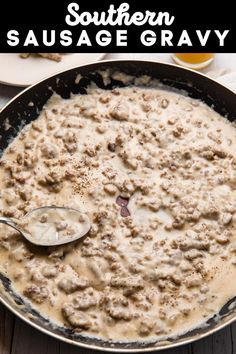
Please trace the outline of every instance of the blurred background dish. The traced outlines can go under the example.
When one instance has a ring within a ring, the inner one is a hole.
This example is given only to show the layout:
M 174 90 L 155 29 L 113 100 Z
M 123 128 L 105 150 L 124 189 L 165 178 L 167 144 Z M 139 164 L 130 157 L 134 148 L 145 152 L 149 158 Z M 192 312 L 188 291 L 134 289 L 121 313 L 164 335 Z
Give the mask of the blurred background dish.
M 212 62 L 214 58 L 214 54 L 212 53 L 174 53 L 172 57 L 174 61 L 178 64 L 189 68 L 196 69 L 198 70 L 206 67 Z
M 31 56 L 26 59 L 22 59 L 18 53 L 9 54 L 3 53 L 5 54 L 0 54 L 0 83 L 14 86 L 18 86 L 23 87 L 28 86 L 34 83 L 58 72 L 77 66 L 100 60 L 104 57 L 106 53 L 73 53 L 64 55 L 62 60 L 60 62 L 56 62 L 52 60 L 46 60 L 45 58 L 37 56 Z

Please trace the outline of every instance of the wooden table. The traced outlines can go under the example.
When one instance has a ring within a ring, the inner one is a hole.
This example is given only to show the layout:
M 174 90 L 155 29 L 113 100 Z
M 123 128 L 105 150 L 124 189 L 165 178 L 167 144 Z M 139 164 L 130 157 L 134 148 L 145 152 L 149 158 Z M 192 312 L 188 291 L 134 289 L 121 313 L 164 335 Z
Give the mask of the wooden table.
M 0 304 L 0 354 L 71 354 L 80 353 L 91 354 L 95 352 L 68 345 L 60 342 L 40 332 L 26 324 L 12 314 Z M 193 344 L 161 352 L 164 354 L 236 354 L 236 323 L 215 334 Z M 218 54 L 210 69 L 215 70 L 226 68 L 236 71 L 236 54 Z M 165 61 L 170 61 L 170 55 L 166 54 L 110 54 L 107 59 L 119 59 L 128 58 L 160 60 Z M 16 94 L 21 90 L 21 89 L 0 85 L 0 106 L 5 103 Z

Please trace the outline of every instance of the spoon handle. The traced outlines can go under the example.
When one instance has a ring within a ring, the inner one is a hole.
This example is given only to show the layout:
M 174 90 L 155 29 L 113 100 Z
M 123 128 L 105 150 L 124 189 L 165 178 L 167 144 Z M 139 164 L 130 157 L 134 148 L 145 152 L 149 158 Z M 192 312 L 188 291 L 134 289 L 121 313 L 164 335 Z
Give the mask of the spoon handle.
M 13 228 L 19 232 L 20 232 L 20 231 L 16 222 L 12 219 L 5 217 L 0 217 L 0 223 L 2 223 L 9 226 Z

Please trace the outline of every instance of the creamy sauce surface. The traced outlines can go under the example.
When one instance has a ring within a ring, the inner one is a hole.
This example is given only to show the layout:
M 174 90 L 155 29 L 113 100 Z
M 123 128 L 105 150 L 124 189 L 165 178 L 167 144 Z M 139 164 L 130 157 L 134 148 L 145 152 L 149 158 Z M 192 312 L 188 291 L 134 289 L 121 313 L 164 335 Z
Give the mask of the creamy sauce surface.
M 55 323 L 69 327 L 84 334 L 116 341 L 148 340 L 179 335 L 205 323 L 207 319 L 217 313 L 226 302 L 236 295 L 236 151 L 236 127 L 201 102 L 176 93 L 154 88 L 130 87 L 104 90 L 95 88 L 88 89 L 87 95 L 76 95 L 65 101 L 55 94 L 46 105 L 37 120 L 25 127 L 4 153 L 0 161 L 0 215 L 22 219 L 30 210 L 47 205 L 65 206 L 85 211 L 93 224 L 87 236 L 81 240 L 65 245 L 45 248 L 34 246 L 6 226 L 0 225 L 0 271 L 12 280 L 14 288 L 45 316 Z

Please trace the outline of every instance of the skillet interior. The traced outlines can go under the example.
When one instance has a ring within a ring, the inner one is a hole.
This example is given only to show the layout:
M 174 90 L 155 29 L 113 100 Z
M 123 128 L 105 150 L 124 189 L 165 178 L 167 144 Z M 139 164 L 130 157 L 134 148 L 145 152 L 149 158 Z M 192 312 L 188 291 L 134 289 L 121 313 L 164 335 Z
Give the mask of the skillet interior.
M 37 118 L 43 106 L 53 93 L 56 92 L 64 98 L 69 98 L 71 93 L 75 93 L 86 94 L 85 88 L 92 81 L 102 88 L 109 89 L 115 86 L 124 86 L 121 82 L 112 80 L 108 86 L 104 86 L 103 80 L 97 71 L 106 69 L 117 70 L 131 75 L 138 76 L 145 74 L 149 75 L 168 86 L 187 91 L 191 97 L 200 99 L 212 107 L 219 113 L 225 116 L 232 121 L 236 118 L 236 96 L 233 92 L 216 82 L 198 73 L 173 65 L 161 63 L 142 61 L 107 61 L 88 65 L 72 69 L 49 78 L 25 90 L 7 105 L 0 114 L 0 151 L 3 152 L 13 137 L 15 137 L 22 127 L 26 124 Z M 79 345 L 93 349 L 109 350 L 114 351 L 148 351 L 168 348 L 193 341 L 209 334 L 221 328 L 236 319 L 236 303 L 233 299 L 221 309 L 220 314 L 221 318 L 218 322 L 219 315 L 208 321 L 208 327 L 192 331 L 178 338 L 178 339 L 160 343 L 147 343 L 134 342 L 126 344 L 124 343 L 113 343 L 93 338 L 85 337 L 79 334 L 74 334 L 72 330 L 66 329 L 53 325 L 32 308 L 12 290 L 10 280 L 0 274 L 0 300 L 9 308 L 20 317 L 39 329 L 55 337 L 73 344 Z M 7 118 L 11 127 L 6 131 L 3 123 Z M 79 73 L 84 78 L 77 83 L 76 78 Z

